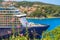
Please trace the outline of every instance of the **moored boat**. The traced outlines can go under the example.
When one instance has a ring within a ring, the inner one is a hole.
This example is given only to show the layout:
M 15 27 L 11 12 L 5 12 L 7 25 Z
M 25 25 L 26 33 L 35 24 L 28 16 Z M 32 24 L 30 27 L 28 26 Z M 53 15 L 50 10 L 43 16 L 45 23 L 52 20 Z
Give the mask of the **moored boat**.
M 19 32 L 22 33 L 25 35 L 26 31 L 26 26 L 29 34 L 30 39 L 31 38 L 33 38 L 33 33 L 37 32 L 35 33 L 37 33 L 36 38 L 40 38 L 40 35 L 42 35 L 42 32 L 47 30 L 49 26 L 50 25 L 37 24 L 33 23 L 33 24 L 28 22 L 26 19 L 26 14 L 21 13 L 19 10 L 16 10 L 18 9 L 12 6 L 7 6 L 9 7 L 0 7 L 0 38 L 3 38 L 1 37 L 6 38 L 7 38 L 11 35 L 13 34 L 12 29 L 14 26 L 15 32 L 16 34 L 18 32 L 18 28 L 20 28 L 21 31 Z M 11 31 L 10 32 L 10 33 L 7 32 Z M 16 26 L 21 26 L 19 27 Z

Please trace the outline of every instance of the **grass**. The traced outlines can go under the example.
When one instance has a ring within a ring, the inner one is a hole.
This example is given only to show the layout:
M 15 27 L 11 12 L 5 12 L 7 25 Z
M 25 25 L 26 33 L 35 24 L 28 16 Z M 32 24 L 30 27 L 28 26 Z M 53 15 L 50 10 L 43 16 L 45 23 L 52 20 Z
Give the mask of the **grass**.
M 49 32 L 43 33 L 43 35 L 41 36 L 43 36 L 42 39 L 43 40 L 60 40 L 60 26 L 58 27 L 53 30 Z

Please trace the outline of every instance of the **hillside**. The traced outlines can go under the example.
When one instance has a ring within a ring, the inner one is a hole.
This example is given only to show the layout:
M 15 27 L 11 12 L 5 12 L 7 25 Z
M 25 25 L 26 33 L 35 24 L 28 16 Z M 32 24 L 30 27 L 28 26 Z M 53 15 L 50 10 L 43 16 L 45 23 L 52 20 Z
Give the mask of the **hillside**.
M 25 8 L 23 9 L 24 13 L 30 14 L 26 16 L 29 16 L 29 17 L 60 17 L 60 5 L 48 4 L 47 3 L 42 3 L 42 2 L 27 2 L 27 1 L 15 2 L 16 4 L 15 7 L 17 7 L 20 8 L 20 6 L 22 6 L 22 8 Z M 37 9 L 33 11 L 33 9 Z M 29 13 L 30 11 L 31 13 Z M 27 8 L 27 9 L 26 8 Z M 26 9 L 26 10 L 25 9 Z M 32 11 L 33 11 L 33 12 Z
M 56 6 L 54 4 L 50 4 L 41 2 L 32 2 L 24 1 L 20 1 L 22 2 L 17 2 L 17 3 L 20 7 L 21 5 L 24 6 L 32 6 L 33 4 L 42 5 L 47 5 Z

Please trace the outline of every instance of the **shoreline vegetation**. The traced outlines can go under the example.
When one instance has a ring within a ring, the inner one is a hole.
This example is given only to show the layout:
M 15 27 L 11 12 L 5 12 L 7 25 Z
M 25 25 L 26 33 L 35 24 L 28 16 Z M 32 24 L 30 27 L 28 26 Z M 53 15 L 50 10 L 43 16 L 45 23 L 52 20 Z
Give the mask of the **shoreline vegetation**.
M 42 39 L 45 40 L 60 40 L 60 26 L 57 26 L 56 28 L 50 31 L 43 32 L 42 37 L 43 35 Z

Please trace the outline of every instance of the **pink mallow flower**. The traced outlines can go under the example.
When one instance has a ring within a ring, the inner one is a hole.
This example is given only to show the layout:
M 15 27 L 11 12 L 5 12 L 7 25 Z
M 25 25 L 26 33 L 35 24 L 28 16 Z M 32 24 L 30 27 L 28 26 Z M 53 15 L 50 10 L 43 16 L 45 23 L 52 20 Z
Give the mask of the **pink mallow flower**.
M 17 28 L 20 28 L 20 25 L 17 25 Z
M 22 34 L 24 33 L 18 35 L 22 37 L 24 35 Z
M 10 34 L 13 33 L 11 31 L 7 31 L 9 35 Z

